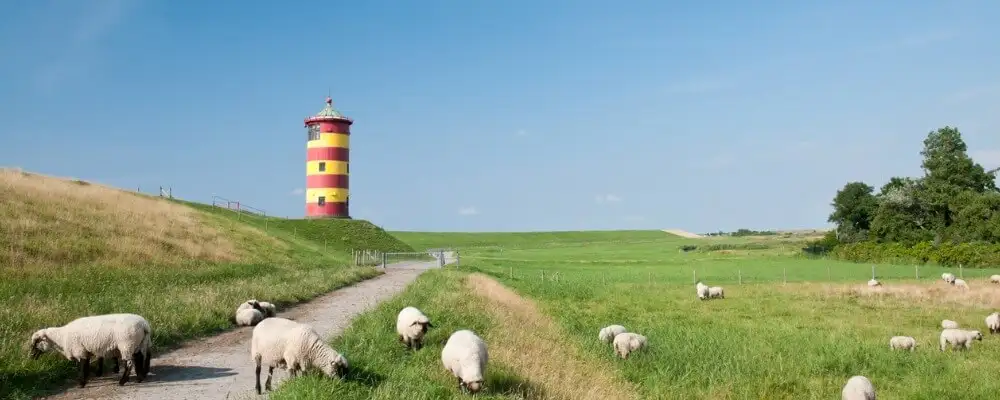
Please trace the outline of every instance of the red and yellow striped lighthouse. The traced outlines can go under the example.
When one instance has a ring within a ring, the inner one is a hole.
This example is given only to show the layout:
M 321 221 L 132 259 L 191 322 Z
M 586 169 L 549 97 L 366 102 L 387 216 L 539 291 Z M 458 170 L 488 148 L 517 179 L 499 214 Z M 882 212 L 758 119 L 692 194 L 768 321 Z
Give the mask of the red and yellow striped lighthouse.
M 349 147 L 350 127 L 353 121 L 335 110 L 332 105 L 332 99 L 328 97 L 324 108 L 317 115 L 304 119 L 308 134 L 307 151 L 306 214 L 306 218 L 349 218 Z

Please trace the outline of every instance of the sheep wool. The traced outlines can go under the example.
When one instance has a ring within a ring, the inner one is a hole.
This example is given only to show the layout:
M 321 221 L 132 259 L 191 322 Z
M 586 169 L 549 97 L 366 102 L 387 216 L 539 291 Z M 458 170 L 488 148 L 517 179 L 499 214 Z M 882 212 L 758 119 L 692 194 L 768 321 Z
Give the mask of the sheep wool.
M 966 281 L 962 279 L 958 278 L 953 281 L 954 286 L 964 289 L 969 289 L 969 287 Z
M 471 330 L 460 330 L 453 333 L 447 340 L 441 353 L 441 360 L 444 368 L 457 378 L 460 389 L 465 389 L 472 393 L 479 392 L 483 387 L 484 378 L 488 359 L 488 350 L 485 342 Z
M 1000 275 L 996 275 L 996 274 L 990 276 L 989 281 L 990 282 L 994 284 L 1000 284 Z
M 950 284 L 953 284 L 956 278 L 953 274 L 947 272 L 942 274 L 942 280 Z
M 913 337 L 905 336 L 893 336 L 890 340 L 890 349 L 895 350 L 907 350 L 914 351 L 917 344 L 915 339 Z
M 262 301 L 258 303 L 263 312 L 264 318 L 270 318 L 276 316 L 276 306 L 272 303 Z
M 613 344 L 616 354 L 623 359 L 627 359 L 632 351 L 636 351 L 645 347 L 647 340 L 645 336 L 635 333 L 627 332 L 614 336 Z
M 714 287 L 710 287 L 709 290 L 709 298 L 724 298 L 724 291 L 722 287 L 716 286 Z
M 601 329 L 599 332 L 599 340 L 605 343 L 611 343 L 615 336 L 619 334 L 627 332 L 626 328 L 621 325 L 611 325 Z
M 951 320 L 944 319 L 946 320 L 942 320 L 941 324 L 941 328 L 944 329 L 958 329 L 960 325 L 956 322 Z
M 707 298 L 709 293 L 709 287 L 701 282 L 700 281 L 696 283 L 696 292 L 699 299 L 703 300 Z
M 418 350 L 422 348 L 423 343 L 423 338 L 427 332 L 428 328 L 433 327 L 428 317 L 415 307 L 409 306 L 402 309 L 397 316 L 396 329 L 399 341 L 405 344 L 408 349 Z
M 842 400 L 876 400 L 876 394 L 875 389 L 871 381 L 867 378 L 863 376 L 852 376 L 846 383 L 842 391 Z
M 875 279 L 872 279 L 867 282 L 868 286 L 873 288 L 875 287 L 882 286 L 882 283 L 879 281 Z
M 1000 333 L 1000 313 L 994 312 L 985 317 L 985 322 L 991 334 L 995 334 Z
M 947 345 L 951 344 L 953 349 L 970 349 L 973 341 L 976 340 L 983 341 L 983 336 L 981 332 L 973 330 L 949 329 L 945 329 L 941 332 L 940 339 L 940 350 L 945 352 Z
M 138 382 L 142 382 L 149 372 L 151 340 L 151 329 L 147 320 L 136 314 L 119 313 L 91 316 L 78 318 L 63 326 L 45 328 L 34 332 L 31 338 L 31 358 L 36 359 L 44 352 L 54 349 L 58 351 L 69 360 L 77 362 L 80 367 L 79 386 L 84 388 L 88 379 L 90 359 L 94 357 L 103 358 L 109 356 L 117 356 L 126 364 L 118 385 L 123 385 L 128 382 L 130 373 L 135 370 Z
M 265 310 L 261 307 L 261 303 L 254 299 L 250 299 L 242 303 L 238 306 L 237 311 L 248 309 L 256 309 L 264 314 Z
M 235 318 L 237 326 L 252 326 L 256 325 L 265 318 L 263 313 L 256 309 L 252 308 L 248 308 L 246 309 L 238 310 Z
M 268 366 L 268 375 L 265 386 L 270 391 L 274 367 L 287 369 L 293 378 L 310 367 L 319 368 L 327 377 L 344 377 L 349 366 L 346 358 L 324 342 L 311 326 L 282 318 L 266 318 L 256 325 L 252 333 L 250 354 L 256 367 L 255 371 L 256 379 L 255 389 L 261 394 L 260 374 L 262 366 Z

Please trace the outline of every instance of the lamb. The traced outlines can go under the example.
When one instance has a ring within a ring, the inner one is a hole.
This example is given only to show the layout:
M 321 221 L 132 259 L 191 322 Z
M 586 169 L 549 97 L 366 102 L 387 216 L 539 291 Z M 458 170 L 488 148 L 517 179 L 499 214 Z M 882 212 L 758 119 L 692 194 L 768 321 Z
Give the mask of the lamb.
M 237 310 L 235 320 L 237 326 L 252 326 L 256 325 L 261 321 L 265 319 L 265 315 L 257 309 L 253 308 L 245 308 L 247 309 Z
M 868 286 L 872 288 L 880 286 L 882 286 L 882 283 L 876 279 L 872 279 L 867 282 Z
M 460 330 L 453 333 L 448 339 L 441 352 L 441 360 L 444 368 L 457 378 L 460 390 L 466 390 L 472 393 L 476 393 L 483 389 L 484 377 L 488 360 L 488 353 L 487 346 L 483 340 L 470 330 Z
M 942 320 L 941 325 L 942 329 L 958 329 L 960 325 L 956 322 L 951 320 L 944 319 L 946 320 Z
M 270 318 L 276 316 L 276 306 L 272 303 L 262 301 L 258 303 L 264 315 L 264 318 Z
M 100 364 L 99 371 L 103 372 L 103 357 L 117 357 L 126 364 L 118 385 L 123 385 L 128 382 L 130 373 L 135 370 L 138 382 L 142 382 L 149 372 L 151 339 L 151 329 L 147 320 L 136 314 L 119 313 L 90 316 L 78 318 L 63 326 L 40 329 L 31 335 L 30 358 L 37 359 L 42 353 L 54 349 L 79 365 L 79 387 L 84 387 L 88 379 L 91 358 L 97 357 Z
M 605 343 L 611 343 L 615 336 L 619 334 L 627 332 L 626 328 L 621 325 L 610 325 L 599 330 L 599 340 Z
M 408 349 L 420 350 L 422 347 L 423 336 L 427 333 L 428 328 L 432 328 L 433 326 L 428 317 L 415 307 L 409 306 L 402 309 L 397 316 L 396 327 L 399 341 L 405 344 Z
M 953 283 L 954 286 L 957 287 L 964 289 L 969 289 L 969 287 L 965 280 L 958 278 L 960 279 L 955 279 Z
M 991 334 L 995 334 L 1000 333 L 1000 313 L 994 312 L 985 317 L 985 322 Z
M 990 282 L 994 284 L 1000 284 L 1000 275 L 996 274 L 990 276 L 989 281 Z
M 842 391 L 842 400 L 876 400 L 876 394 L 874 386 L 869 379 L 863 376 L 852 376 L 846 383 Z
M 981 332 L 974 330 L 945 329 L 941 332 L 940 339 L 940 350 L 945 351 L 948 344 L 951 344 L 953 349 L 970 349 L 973 340 L 983 341 L 983 336 Z
M 627 359 L 632 351 L 636 351 L 645 347 L 648 339 L 644 336 L 636 333 L 626 332 L 627 333 L 622 333 L 615 336 L 613 343 L 616 354 L 623 359 Z
M 893 336 L 890 340 L 890 349 L 895 350 L 899 349 L 903 350 L 907 350 L 914 351 L 917 344 L 915 339 L 913 337 L 905 336 Z
M 256 381 L 255 388 L 258 394 L 262 394 L 260 379 L 262 365 L 268 366 L 268 375 L 265 385 L 266 390 L 270 391 L 274 367 L 286 369 L 293 378 L 311 366 L 320 369 L 327 377 L 343 377 L 348 371 L 349 366 L 346 358 L 328 345 L 322 339 L 311 326 L 282 318 L 266 318 L 255 326 L 252 333 L 250 354 L 256 367 L 255 371 Z
M 705 285 L 701 282 L 700 281 L 696 283 L 696 291 L 697 295 L 700 300 L 703 300 L 707 298 L 709 293 L 709 287 Z
M 709 291 L 709 298 L 723 298 L 724 300 L 724 291 L 722 287 L 716 286 L 714 287 L 710 287 L 708 291 Z
M 956 279 L 954 275 L 946 272 L 942 274 L 942 279 L 946 282 L 950 284 L 954 284 L 955 279 Z

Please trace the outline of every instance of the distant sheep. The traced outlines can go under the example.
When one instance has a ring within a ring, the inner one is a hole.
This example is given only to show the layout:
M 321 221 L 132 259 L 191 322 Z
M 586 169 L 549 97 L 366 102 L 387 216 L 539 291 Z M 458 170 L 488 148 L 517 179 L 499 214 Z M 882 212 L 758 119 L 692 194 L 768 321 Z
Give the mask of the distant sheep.
M 253 308 L 248 308 L 246 309 L 239 310 L 236 312 L 235 321 L 238 326 L 252 326 L 256 325 L 265 318 L 263 313 L 257 309 Z
M 940 350 L 945 351 L 948 344 L 950 344 L 953 349 L 970 349 L 973 341 L 976 340 L 983 341 L 983 336 L 981 332 L 974 330 L 948 329 L 944 329 L 940 335 Z
M 905 336 L 893 336 L 890 340 L 890 349 L 895 350 L 907 350 L 914 351 L 916 346 L 916 341 L 913 337 Z
M 404 343 L 408 349 L 418 350 L 422 348 L 422 341 L 424 336 L 429 328 L 433 327 L 428 317 L 415 307 L 409 306 L 402 309 L 397 316 L 396 327 L 398 337 L 400 342 Z
M 696 283 L 696 291 L 697 295 L 700 300 L 704 300 L 708 298 L 709 292 L 709 287 L 701 282 L 700 281 Z
M 942 280 L 950 284 L 954 284 L 954 282 L 956 278 L 952 273 L 947 273 L 947 272 L 942 274 Z
M 612 325 L 602 328 L 599 332 L 599 340 L 605 343 L 611 343 L 615 336 L 619 334 L 627 332 L 626 328 L 621 325 Z
M 985 322 L 991 334 L 995 334 L 1000 333 L 1000 313 L 994 312 L 985 317 Z
M 614 337 L 613 344 L 616 354 L 623 359 L 627 359 L 629 357 L 630 353 L 646 347 L 647 339 L 645 336 L 635 333 L 628 332 L 619 334 Z
M 258 394 L 262 394 L 260 376 L 262 366 L 268 366 L 268 375 L 265 385 L 266 390 L 270 391 L 274 367 L 286 369 L 293 378 L 310 367 L 316 367 L 329 377 L 342 377 L 347 373 L 349 365 L 345 357 L 329 346 L 311 326 L 286 319 L 274 317 L 265 319 L 256 325 L 252 332 L 250 354 L 255 366 L 256 388 Z
M 441 361 L 445 369 L 449 371 L 457 379 L 460 389 L 467 390 L 472 393 L 476 393 L 483 389 L 484 378 L 488 359 L 488 350 L 485 342 L 478 336 L 470 330 L 460 330 L 453 333 L 447 340 L 441 352 Z
M 80 368 L 79 387 L 83 388 L 87 384 L 91 358 L 118 357 L 126 364 L 118 385 L 123 385 L 128 382 L 130 373 L 135 370 L 138 382 L 142 382 L 149 372 L 151 340 L 151 330 L 148 321 L 141 316 L 134 314 L 119 313 L 91 316 L 78 318 L 63 326 L 40 329 L 31 335 L 30 357 L 35 360 L 44 352 L 54 349 L 58 351 L 69 360 L 77 362 Z M 103 365 L 98 368 L 103 371 Z
M 998 275 L 994 274 L 996 275 L 991 275 L 989 279 L 989 282 L 995 284 L 1000 284 L 1000 275 Z
M 969 287 L 965 280 L 959 278 L 954 280 L 954 286 L 963 289 L 969 289 Z
M 876 400 L 876 394 L 874 386 L 869 379 L 863 376 L 852 376 L 846 383 L 842 391 L 842 400 Z
M 946 320 L 942 320 L 941 324 L 941 328 L 944 329 L 958 329 L 960 325 L 956 322 L 951 320 L 944 319 Z
M 872 288 L 882 286 L 882 283 L 876 279 L 872 279 L 868 281 L 867 285 Z
M 718 286 L 714 286 L 709 288 L 709 298 L 724 298 L 724 292 L 723 288 Z

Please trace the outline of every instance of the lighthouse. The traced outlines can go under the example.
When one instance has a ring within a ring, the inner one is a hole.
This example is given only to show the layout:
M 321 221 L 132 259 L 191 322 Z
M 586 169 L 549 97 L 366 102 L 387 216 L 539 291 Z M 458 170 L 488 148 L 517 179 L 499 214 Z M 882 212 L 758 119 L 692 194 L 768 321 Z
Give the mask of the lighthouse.
M 354 122 L 333 108 L 332 99 L 328 97 L 324 108 L 317 114 L 304 120 L 307 131 L 306 214 L 306 218 L 349 218 L 349 149 L 350 127 Z

